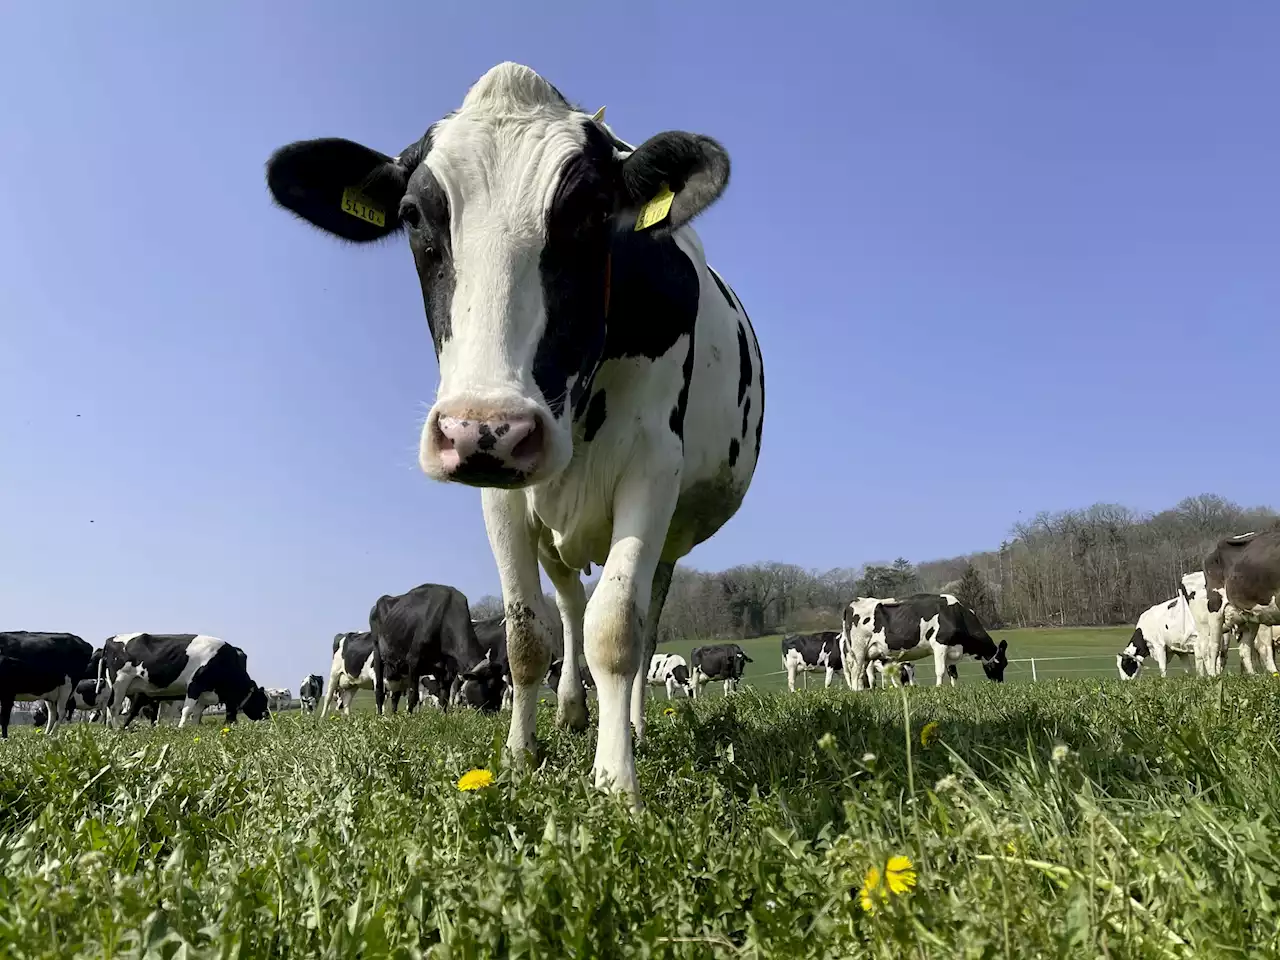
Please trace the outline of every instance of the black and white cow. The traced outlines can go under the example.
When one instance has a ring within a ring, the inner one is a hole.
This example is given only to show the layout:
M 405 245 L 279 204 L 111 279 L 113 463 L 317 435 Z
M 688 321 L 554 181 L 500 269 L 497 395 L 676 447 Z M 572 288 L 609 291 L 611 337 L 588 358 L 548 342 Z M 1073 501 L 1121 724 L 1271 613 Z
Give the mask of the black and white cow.
M 829 687 L 837 670 L 841 671 L 843 666 L 840 650 L 840 631 L 822 631 L 813 633 L 786 635 L 781 642 L 782 663 L 787 673 L 788 691 L 795 692 L 797 674 L 802 672 L 825 671 L 825 686 Z
M 44 732 L 52 733 L 65 713 L 77 683 L 86 675 L 93 652 L 92 645 L 73 634 L 54 632 L 13 631 L 0 633 L 0 737 L 7 738 L 12 709 L 15 701 L 43 700 L 49 707 Z
M 1166 676 L 1170 655 L 1193 660 L 1199 669 L 1197 651 L 1200 641 L 1198 630 L 1186 594 L 1182 590 L 1176 597 L 1153 605 L 1139 616 L 1132 637 L 1121 653 L 1116 656 L 1117 668 L 1121 679 L 1134 679 L 1147 659 L 1154 659 L 1162 677 Z
M 950 668 L 965 656 L 980 660 L 988 679 L 1002 683 L 1007 662 L 1007 642 L 1003 640 L 997 645 L 987 632 L 974 612 L 949 594 L 921 594 L 901 599 L 857 598 L 844 611 L 841 640 L 846 679 L 852 689 L 861 689 L 866 680 L 867 666 L 871 660 L 907 661 L 933 656 L 937 686 L 949 678 L 953 686 L 957 681 L 956 672 Z
M 287 688 L 263 688 L 268 700 L 268 705 L 270 710 L 275 711 L 286 709 L 292 700 L 291 693 Z
M 306 712 L 313 712 L 319 704 L 323 696 L 324 690 L 324 678 L 318 674 L 312 674 L 303 678 L 299 686 L 299 698 L 301 709 Z
M 673 699 L 677 689 L 682 690 L 685 696 L 692 696 L 692 684 L 687 663 L 683 657 L 677 654 L 666 654 L 656 653 L 651 657 L 646 679 L 649 685 L 665 687 L 668 700 Z
M 710 137 L 682 132 L 659 133 L 637 147 L 619 140 L 601 119 L 576 107 L 529 67 L 503 62 L 481 77 L 452 112 L 394 157 L 340 138 L 294 142 L 276 151 L 268 163 L 267 183 L 277 203 L 331 234 L 361 244 L 404 231 L 414 256 L 440 370 L 439 388 L 421 434 L 420 466 L 433 479 L 479 486 L 490 543 L 500 572 L 515 694 L 506 752 L 518 764 L 534 753 L 537 693 L 553 654 L 553 616 L 542 596 L 539 561 L 555 587 L 564 630 L 564 663 L 556 713 L 560 725 L 584 730 L 588 717 L 578 658 L 584 648 L 597 684 L 600 705 L 594 781 L 637 795 L 631 724 L 643 739 L 645 674 L 675 563 L 735 515 L 753 476 L 760 446 L 764 396 L 759 346 L 740 299 L 710 267 L 690 221 L 719 198 L 729 179 L 729 155 Z M 580 577 L 593 563 L 604 570 L 588 604 Z
M 336 701 L 344 714 L 349 714 L 351 700 L 359 689 L 373 690 L 376 682 L 374 641 L 371 631 L 352 631 L 336 634 L 333 640 L 328 694 L 321 702 L 321 718 L 327 714 L 330 704 Z
M 495 713 L 501 707 L 503 665 L 479 644 L 466 596 L 451 586 L 424 583 L 400 596 L 382 595 L 373 607 L 369 619 L 374 642 L 375 698 L 379 714 L 383 713 L 387 691 L 392 692 L 392 713 L 397 711 L 399 694 L 405 694 L 410 713 L 417 707 L 421 678 L 434 675 L 450 702 L 459 702 Z
M 727 696 L 736 691 L 745 670 L 745 664 L 753 662 L 738 643 L 722 643 L 701 646 L 694 649 L 691 654 L 691 690 L 693 698 L 697 698 L 701 692 L 701 688 L 706 682 L 724 681 L 724 692 Z
M 545 685 L 553 691 L 558 692 L 559 688 L 559 683 L 563 668 L 563 658 L 555 658 L 550 665 L 545 680 Z M 585 690 L 595 690 L 594 680 L 591 675 L 589 667 L 580 663 L 579 666 L 583 685 Z
M 868 663 L 867 670 L 868 685 L 874 688 L 877 684 L 882 688 L 889 686 L 899 687 L 915 685 L 915 665 L 911 662 L 887 662 L 880 660 L 873 660 Z M 951 663 L 948 667 L 949 676 L 954 679 L 956 675 L 955 665 Z
M 199 722 L 205 709 L 220 702 L 226 705 L 226 722 L 234 724 L 240 711 L 254 721 L 268 716 L 268 703 L 265 691 L 251 679 L 247 670 L 247 655 L 239 648 L 221 639 L 206 635 L 133 633 L 111 637 L 104 645 L 101 668 L 111 687 L 111 724 L 117 727 L 125 726 L 125 697 L 134 698 L 129 707 L 129 721 L 145 701 L 184 701 L 179 727 Z
M 1277 673 L 1271 637 L 1264 631 L 1260 637 L 1260 627 L 1280 625 L 1280 529 L 1259 533 L 1250 533 L 1221 540 L 1204 562 L 1207 615 L 1207 651 L 1216 652 L 1213 661 L 1214 675 L 1220 674 L 1225 661 L 1227 636 L 1234 631 L 1237 635 L 1242 669 L 1251 675 L 1254 671 L 1253 654 L 1257 654 L 1266 673 Z

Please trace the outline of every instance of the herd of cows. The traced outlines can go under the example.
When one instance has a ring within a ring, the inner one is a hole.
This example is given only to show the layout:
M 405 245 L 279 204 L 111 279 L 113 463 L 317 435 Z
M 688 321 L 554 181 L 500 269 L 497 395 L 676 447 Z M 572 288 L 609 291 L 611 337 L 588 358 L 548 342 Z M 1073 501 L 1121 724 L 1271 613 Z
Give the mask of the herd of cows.
M 288 690 L 260 687 L 250 676 L 244 650 L 208 635 L 131 633 L 110 637 L 99 650 L 70 633 L 0 632 L 0 729 L 6 737 L 15 700 L 44 701 L 46 733 L 80 709 L 124 728 L 141 712 L 157 723 L 161 704 L 182 701 L 179 725 L 199 722 L 205 709 L 220 703 L 230 724 L 242 713 L 255 721 L 289 697 Z M 457 705 L 494 713 L 512 705 L 513 687 L 506 616 L 472 619 L 466 597 L 454 587 L 426 583 L 399 596 L 380 596 L 369 614 L 369 630 L 340 633 L 333 638 L 329 677 L 310 673 L 298 686 L 302 709 L 325 715 L 332 704 L 347 714 L 356 690 L 373 690 L 378 713 L 397 712 L 402 696 L 410 713 L 422 702 L 442 710 Z M 1132 680 L 1150 658 L 1165 676 L 1170 656 L 1194 658 L 1197 674 L 1220 675 L 1230 635 L 1237 637 L 1243 670 L 1252 674 L 1255 654 L 1264 670 L 1275 673 L 1272 623 L 1278 620 L 1275 595 L 1280 582 L 1280 531 L 1224 539 L 1206 560 L 1205 569 L 1184 575 L 1175 598 L 1155 604 L 1140 616 L 1131 640 L 1116 658 L 1120 677 Z M 781 642 L 782 661 L 792 693 L 800 672 L 824 671 L 828 687 L 839 672 L 850 689 L 915 683 L 914 660 L 933 659 L 936 683 L 957 682 L 956 663 L 967 657 L 980 662 L 988 679 L 1002 682 L 1008 662 L 1006 641 L 994 642 L 972 609 L 945 592 L 894 599 L 856 598 L 844 608 L 841 629 L 785 636 Z M 736 642 L 695 647 L 688 662 L 679 654 L 653 653 L 643 683 L 696 698 L 706 683 L 723 680 L 725 695 L 735 692 L 751 659 Z M 541 681 L 559 695 L 565 670 L 563 658 L 554 659 Z M 595 687 L 588 665 L 578 664 L 586 687 Z
M 368 632 L 336 637 L 328 692 L 318 674 L 303 681 L 304 705 L 372 684 L 379 709 L 429 698 L 492 710 L 511 705 L 505 756 L 518 765 L 536 754 L 536 711 L 542 685 L 554 680 L 557 724 L 579 732 L 587 727 L 586 684 L 594 685 L 598 703 L 595 783 L 638 797 L 634 745 L 645 737 L 645 699 L 649 686 L 696 689 L 711 678 L 736 688 L 748 659 L 736 644 L 701 647 L 687 664 L 655 656 L 658 625 L 676 563 L 735 516 L 752 481 L 761 450 L 765 395 L 761 348 L 742 300 L 708 261 L 692 221 L 720 198 L 730 179 L 729 155 L 708 135 L 666 130 L 635 146 L 617 137 L 600 111 L 585 111 L 527 66 L 502 62 L 472 84 L 460 105 L 393 156 L 341 137 L 297 140 L 278 148 L 267 161 L 267 187 L 276 205 L 333 237 L 360 246 L 401 234 L 411 249 L 439 371 L 439 385 L 422 429 L 419 462 L 429 478 L 479 487 L 486 531 L 501 583 L 504 618 L 473 624 L 461 593 L 431 584 L 375 604 Z M 270 698 L 249 676 L 243 650 L 208 636 L 135 634 L 111 638 L 99 652 L 69 634 L 0 633 L 0 689 L 5 733 L 14 697 L 36 697 L 51 703 L 49 729 L 71 704 L 107 710 L 117 725 L 160 700 L 183 698 L 182 723 L 221 701 L 229 718 L 265 716 Z M 856 599 L 845 611 L 838 641 L 810 636 L 783 642 L 790 686 L 800 669 L 842 670 L 848 686 L 912 680 L 911 661 L 932 657 L 937 682 L 955 681 L 957 660 L 974 657 L 991 680 L 1003 680 L 1008 654 L 954 596 L 920 595 L 901 599 Z M 1198 667 L 1218 674 L 1223 631 L 1233 631 L 1273 669 L 1271 646 L 1257 647 L 1258 624 L 1280 622 L 1280 533 L 1225 540 L 1204 565 L 1206 620 L 1195 641 Z M 1171 630 L 1137 632 L 1120 670 L 1175 649 Z M 557 611 L 544 601 L 540 567 L 555 588 Z M 581 578 L 602 568 L 589 601 Z

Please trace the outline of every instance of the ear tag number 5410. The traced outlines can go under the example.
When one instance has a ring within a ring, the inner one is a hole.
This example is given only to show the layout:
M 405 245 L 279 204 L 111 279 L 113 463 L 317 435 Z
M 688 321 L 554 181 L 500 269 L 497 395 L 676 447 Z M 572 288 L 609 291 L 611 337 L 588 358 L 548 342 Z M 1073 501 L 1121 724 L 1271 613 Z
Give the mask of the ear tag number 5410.
M 379 227 L 385 227 L 386 222 L 384 211 L 366 197 L 355 187 L 349 187 L 344 190 L 342 197 L 342 210 L 364 221 Z

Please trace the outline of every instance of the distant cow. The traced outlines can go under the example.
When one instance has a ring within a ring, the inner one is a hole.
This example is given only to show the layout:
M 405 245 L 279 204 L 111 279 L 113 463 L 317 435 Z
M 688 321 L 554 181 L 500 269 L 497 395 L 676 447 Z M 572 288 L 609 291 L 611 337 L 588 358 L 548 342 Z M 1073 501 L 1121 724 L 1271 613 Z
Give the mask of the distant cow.
M 334 635 L 328 693 L 321 704 L 321 717 L 326 715 L 331 703 L 337 702 L 343 714 L 350 714 L 350 703 L 358 689 L 373 690 L 376 682 L 374 641 L 371 631 L 352 631 Z
M 915 685 L 915 665 L 911 662 L 887 662 L 879 660 L 873 660 L 868 663 L 867 670 L 867 678 L 869 686 L 874 687 L 878 684 L 882 688 L 891 685 L 897 687 Z M 951 663 L 948 667 L 951 677 L 955 677 L 955 665 Z
M 850 603 L 844 612 L 841 642 L 846 678 L 854 689 L 861 689 L 866 681 L 867 663 L 872 660 L 907 661 L 933 656 L 937 686 L 949 678 L 953 685 L 958 681 L 955 671 L 947 669 L 966 656 L 980 660 L 988 679 L 1002 683 L 1007 662 L 1007 641 L 995 643 L 974 612 L 951 595 L 921 593 L 899 600 L 891 599 L 859 598 Z
M 1200 639 L 1186 594 L 1180 591 L 1177 597 L 1153 605 L 1139 616 L 1133 635 L 1124 649 L 1116 658 L 1117 668 L 1121 679 L 1131 679 L 1136 677 L 1147 659 L 1154 659 L 1162 677 L 1167 676 L 1169 655 L 1185 659 L 1195 658 Z
M 44 731 L 51 734 L 64 715 L 77 683 L 85 676 L 93 653 L 92 645 L 70 633 L 13 631 L 0 633 L 0 736 L 7 738 L 12 708 L 15 701 L 43 700 L 49 707 Z
M 507 651 L 506 619 L 503 615 L 471 621 L 477 641 L 484 655 L 482 660 L 463 674 L 460 683 L 453 685 L 453 701 L 461 705 L 486 709 L 485 705 L 492 697 L 491 690 L 499 690 L 499 709 L 508 709 L 512 703 L 513 687 Z
M 1269 637 L 1259 635 L 1259 627 L 1280 625 L 1280 529 L 1222 539 L 1207 557 L 1204 566 L 1207 614 L 1205 656 L 1213 675 L 1220 674 L 1225 660 L 1227 634 L 1237 631 L 1242 670 L 1247 673 L 1254 673 L 1253 653 L 1257 653 L 1266 672 L 1276 673 L 1274 652 Z
M 545 681 L 546 686 L 558 693 L 560 679 L 563 667 L 563 658 L 557 658 L 552 661 L 548 670 Z M 579 668 L 584 690 L 591 690 L 595 688 L 594 680 L 587 665 L 580 662 Z
M 782 662 L 787 674 L 788 691 L 795 692 L 797 674 L 802 672 L 825 671 L 825 686 L 829 688 L 836 672 L 842 670 L 839 631 L 821 631 L 813 633 L 787 635 L 781 641 Z
M 665 687 L 668 700 L 673 699 L 676 689 L 682 690 L 687 697 L 692 695 L 691 689 L 692 685 L 687 664 L 683 657 L 676 654 L 655 653 L 651 658 L 646 678 L 648 685 Z
M 696 647 L 691 653 L 692 673 L 692 696 L 697 699 L 704 683 L 723 680 L 725 696 L 735 692 L 745 669 L 745 664 L 753 661 L 745 653 L 741 646 L 735 643 L 723 643 Z
M 292 702 L 291 692 L 286 688 L 265 688 L 265 693 L 268 700 L 269 707 L 273 712 L 285 708 Z
M 199 722 L 205 709 L 220 702 L 226 705 L 226 721 L 234 724 L 240 711 L 253 720 L 264 719 L 268 713 L 268 699 L 262 688 L 251 679 L 247 670 L 247 655 L 239 648 L 221 639 L 206 635 L 133 633 L 109 638 L 103 647 L 102 668 L 111 685 L 111 721 L 113 726 L 122 726 L 126 697 L 144 697 L 149 700 L 163 701 L 182 699 L 184 703 L 179 726 Z M 129 720 L 137 712 L 130 709 Z
M 300 682 L 299 691 L 299 698 L 301 709 L 306 712 L 314 712 L 322 697 L 324 690 L 324 678 L 318 674 L 310 674 Z
M 465 595 L 451 586 L 425 583 L 399 596 L 383 595 L 370 611 L 370 626 L 374 639 L 375 701 L 381 715 L 387 691 L 393 694 L 392 713 L 398 705 L 397 693 L 405 693 L 411 713 L 417 705 L 421 678 L 429 674 L 438 678 L 443 689 L 449 691 L 449 698 L 491 712 L 500 709 L 503 693 L 502 668 L 479 643 Z

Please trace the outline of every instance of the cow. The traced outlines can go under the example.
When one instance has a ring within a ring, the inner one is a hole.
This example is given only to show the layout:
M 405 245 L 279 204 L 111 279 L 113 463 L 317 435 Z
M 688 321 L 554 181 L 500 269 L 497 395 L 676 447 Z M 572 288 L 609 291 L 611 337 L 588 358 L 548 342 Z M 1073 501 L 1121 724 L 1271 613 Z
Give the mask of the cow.
M 239 648 L 221 639 L 206 635 L 133 633 L 112 637 L 103 645 L 102 668 L 111 685 L 111 724 L 115 727 L 127 726 L 127 721 L 122 722 L 126 697 L 135 698 L 129 709 L 129 721 L 143 702 L 182 699 L 183 705 L 179 726 L 199 722 L 205 709 L 218 702 L 226 704 L 226 722 L 235 723 L 240 712 L 255 721 L 268 716 L 268 701 L 265 691 L 251 679 L 247 670 L 247 655 Z
M 321 718 L 326 715 L 331 702 L 337 702 L 342 712 L 349 715 L 351 701 L 358 689 L 374 690 L 376 678 L 374 665 L 375 655 L 373 637 L 371 631 L 351 631 L 336 634 L 332 643 L 332 653 L 328 692 L 321 704 Z
M 890 685 L 898 687 L 915 685 L 915 665 L 911 662 L 886 662 L 878 659 L 869 661 L 867 668 L 867 675 L 868 685 L 874 688 L 878 684 L 883 688 Z M 956 670 L 954 663 L 948 666 L 949 675 L 955 680 Z
M 795 692 L 797 674 L 801 672 L 825 671 L 825 687 L 830 687 L 835 673 L 843 668 L 840 650 L 840 631 L 822 631 L 814 633 L 785 635 L 780 643 L 783 665 L 787 673 L 787 683 L 789 692 Z
M 696 647 L 691 654 L 691 687 L 692 697 L 696 699 L 700 694 L 702 686 L 707 682 L 723 680 L 724 684 L 724 692 L 726 696 L 736 691 L 745 669 L 745 664 L 753 661 L 745 653 L 738 643 L 723 643 Z
M 937 686 L 941 686 L 948 678 L 954 686 L 959 679 L 952 668 L 964 656 L 981 660 L 986 677 L 1002 683 L 1007 665 L 1007 640 L 997 644 L 989 635 L 974 612 L 951 595 L 919 593 L 901 599 L 857 598 L 846 607 L 842 619 L 842 655 L 847 681 L 852 689 L 863 689 L 869 660 L 908 661 L 933 656 Z
M 687 663 L 683 657 L 677 654 L 666 654 L 656 653 L 651 657 L 646 679 L 648 685 L 665 687 L 668 700 L 673 699 L 677 689 L 682 690 L 686 696 L 692 696 L 692 684 Z
M 76 685 L 86 675 L 93 652 L 92 646 L 81 638 L 70 633 L 50 632 L 13 631 L 0 633 L 0 737 L 6 740 L 14 701 L 43 700 L 48 706 L 44 732 L 51 735 L 64 715 Z
M 299 698 L 301 709 L 306 712 L 314 712 L 323 697 L 324 689 L 324 678 L 318 674 L 312 674 L 303 678 L 299 686 Z
M 1117 669 L 1121 680 L 1134 679 L 1147 659 L 1153 657 L 1162 677 L 1166 677 L 1170 654 L 1184 660 L 1191 658 L 1199 668 L 1199 658 L 1197 654 L 1200 638 L 1186 593 L 1180 590 L 1178 596 L 1158 603 L 1145 610 L 1138 618 L 1133 635 L 1121 653 L 1116 656 Z
M 1275 658 L 1270 636 L 1259 636 L 1259 627 L 1280 625 L 1280 528 L 1260 533 L 1254 532 L 1221 540 L 1205 559 L 1204 568 L 1206 596 L 1206 628 L 1205 659 L 1214 676 L 1220 674 L 1225 661 L 1227 634 L 1236 631 L 1243 672 L 1254 674 L 1253 653 L 1258 654 L 1264 672 L 1276 674 Z
M 554 692 L 558 692 L 560 679 L 563 669 L 563 658 L 558 658 L 551 661 L 545 680 L 545 685 Z M 579 667 L 583 685 L 585 690 L 595 690 L 594 679 L 591 675 L 589 667 L 580 663 Z
M 554 586 L 565 639 L 556 720 L 562 727 L 584 730 L 589 720 L 578 657 L 583 649 L 596 681 L 600 707 L 593 773 L 596 784 L 638 798 L 633 742 L 644 739 L 645 671 L 676 562 L 716 532 L 738 511 L 755 472 L 762 432 L 765 383 L 758 342 L 740 298 L 709 265 L 691 221 L 718 199 L 729 181 L 729 154 L 711 137 L 669 130 L 635 146 L 618 139 L 602 118 L 574 107 L 553 85 L 526 66 L 502 62 L 479 78 L 456 109 L 394 157 L 341 138 L 298 141 L 276 150 L 267 163 L 267 184 L 276 203 L 322 230 L 358 244 L 405 232 L 413 253 L 441 378 L 422 430 L 419 461 L 432 479 L 479 487 L 486 528 L 501 580 L 515 696 L 505 755 L 519 767 L 534 755 L 537 693 L 554 653 L 553 613 L 543 599 L 539 562 Z M 604 568 L 588 604 L 580 578 L 593 564 Z
M 276 711 L 287 707 L 292 702 L 291 692 L 286 688 L 265 688 L 264 691 L 268 699 L 269 709 Z
M 449 702 L 463 703 L 492 713 L 500 709 L 504 685 L 502 660 L 480 646 L 465 595 L 451 586 L 429 583 L 415 587 L 401 596 L 385 595 L 376 600 L 368 618 L 374 642 L 375 699 L 379 715 L 384 713 L 386 692 L 392 692 L 392 714 L 398 709 L 399 694 L 406 694 L 409 713 L 417 707 L 420 679 L 429 674 L 436 677 Z
M 44 701 L 37 701 L 31 712 L 32 720 L 32 725 L 38 727 L 45 727 L 49 719 L 49 711 L 47 705 Z
M 490 687 L 500 688 L 500 709 L 508 709 L 512 703 L 512 683 L 507 648 L 505 615 L 472 621 L 477 641 L 485 654 L 484 659 L 464 675 L 463 679 L 467 693 L 463 694 L 464 684 L 456 684 L 453 691 L 453 701 L 465 705 L 472 705 L 484 709 Z

